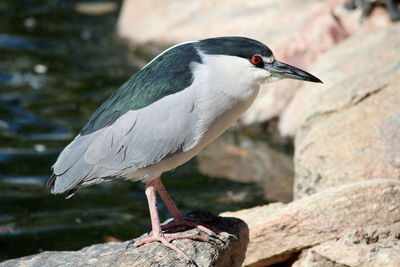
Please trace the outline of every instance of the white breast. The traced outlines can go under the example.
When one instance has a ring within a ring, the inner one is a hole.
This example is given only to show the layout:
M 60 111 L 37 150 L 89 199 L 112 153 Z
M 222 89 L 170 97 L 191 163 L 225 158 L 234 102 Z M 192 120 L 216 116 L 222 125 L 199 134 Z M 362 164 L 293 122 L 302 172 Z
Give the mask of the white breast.
M 253 102 L 258 94 L 259 90 L 259 84 L 254 82 L 254 77 L 248 77 L 240 72 L 240 68 L 234 68 L 235 64 L 242 64 L 247 67 L 243 61 L 234 57 L 224 56 L 210 57 L 202 55 L 203 63 L 193 66 L 196 78 L 191 86 L 185 90 L 189 93 L 195 95 L 195 110 L 198 114 L 198 118 L 192 130 L 195 132 L 195 140 L 192 145 L 181 152 L 162 160 L 158 163 L 139 170 L 132 174 L 132 177 L 141 177 L 145 182 L 149 180 L 157 177 L 166 171 L 176 168 L 192 158 L 233 124 L 249 107 Z

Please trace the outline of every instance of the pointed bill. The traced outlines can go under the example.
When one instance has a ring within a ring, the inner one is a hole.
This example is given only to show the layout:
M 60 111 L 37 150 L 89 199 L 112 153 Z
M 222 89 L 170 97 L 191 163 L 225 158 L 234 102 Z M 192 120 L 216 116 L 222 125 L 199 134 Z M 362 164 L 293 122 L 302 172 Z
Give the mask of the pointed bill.
M 285 63 L 275 60 L 271 63 L 269 63 L 265 64 L 264 69 L 265 69 L 270 72 L 273 77 L 276 77 L 281 79 L 286 78 L 301 80 L 312 82 L 323 83 L 320 79 L 309 73 L 300 69 Z

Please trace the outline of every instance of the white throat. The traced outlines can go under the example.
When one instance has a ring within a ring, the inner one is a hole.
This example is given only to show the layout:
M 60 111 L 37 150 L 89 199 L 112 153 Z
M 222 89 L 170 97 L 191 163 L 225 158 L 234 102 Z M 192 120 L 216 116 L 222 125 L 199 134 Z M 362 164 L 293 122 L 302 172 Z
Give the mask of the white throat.
M 244 100 L 248 98 L 259 88 L 260 84 L 266 80 L 269 73 L 265 70 L 254 67 L 247 59 L 234 56 L 224 55 L 209 55 L 199 52 L 203 63 L 198 63 L 193 66 L 193 70 L 195 79 L 202 79 L 206 83 L 211 83 L 206 85 L 206 87 L 212 87 L 215 91 L 240 100 Z

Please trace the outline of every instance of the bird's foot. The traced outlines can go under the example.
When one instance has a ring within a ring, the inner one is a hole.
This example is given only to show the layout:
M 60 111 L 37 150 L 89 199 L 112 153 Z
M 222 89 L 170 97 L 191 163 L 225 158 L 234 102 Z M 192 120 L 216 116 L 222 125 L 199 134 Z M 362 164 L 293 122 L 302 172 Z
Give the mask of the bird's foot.
M 216 227 L 210 224 L 218 219 L 218 216 L 206 211 L 193 211 L 183 216 L 165 224 L 160 227 L 165 233 L 169 233 L 173 232 L 174 233 L 183 230 L 188 227 L 191 228 L 197 228 L 205 233 L 211 237 L 220 239 L 219 238 L 220 235 L 228 239 L 232 237 L 237 240 L 238 239 L 236 236 L 224 231 L 223 231 Z
M 134 247 L 138 247 L 148 243 L 156 242 L 160 242 L 167 247 L 175 251 L 179 254 L 187 261 L 190 263 L 195 264 L 195 262 L 184 252 L 171 243 L 173 240 L 184 239 L 190 239 L 203 242 L 210 242 L 209 238 L 198 235 L 193 234 L 177 233 L 164 233 L 159 236 L 154 235 L 150 237 L 146 237 L 132 240 L 128 243 L 127 248 L 133 243 Z

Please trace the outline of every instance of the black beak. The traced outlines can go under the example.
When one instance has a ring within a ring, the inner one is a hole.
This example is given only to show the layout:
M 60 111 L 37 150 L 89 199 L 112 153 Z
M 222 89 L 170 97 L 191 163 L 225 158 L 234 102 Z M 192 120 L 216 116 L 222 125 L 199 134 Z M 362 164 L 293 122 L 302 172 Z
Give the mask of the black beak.
M 264 68 L 265 69 L 270 72 L 273 77 L 282 78 L 280 79 L 287 78 L 302 80 L 312 82 L 323 83 L 322 81 L 313 75 L 300 69 L 276 60 L 271 63 L 265 63 Z

